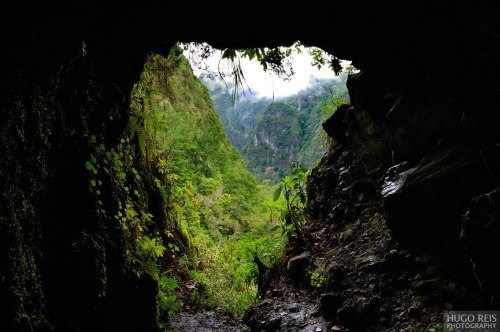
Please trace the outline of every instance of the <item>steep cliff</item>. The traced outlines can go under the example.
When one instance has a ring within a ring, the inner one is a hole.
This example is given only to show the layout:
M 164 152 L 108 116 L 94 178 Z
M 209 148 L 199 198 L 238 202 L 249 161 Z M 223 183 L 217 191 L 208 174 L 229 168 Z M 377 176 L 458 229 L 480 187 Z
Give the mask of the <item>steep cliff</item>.
M 304 319 L 294 314 L 317 304 L 311 315 L 319 328 L 385 331 L 439 326 L 444 310 L 494 310 L 499 308 L 499 276 L 496 270 L 495 238 L 499 236 L 498 195 L 499 155 L 498 148 L 499 100 L 498 61 L 494 59 L 499 53 L 498 43 L 493 41 L 498 26 L 479 8 L 471 11 L 472 19 L 466 19 L 465 6 L 435 4 L 419 12 L 414 21 L 403 15 L 395 17 L 394 26 L 408 28 L 408 35 L 398 41 L 391 38 L 386 50 L 401 47 L 388 61 L 373 62 L 359 54 L 355 55 L 363 72 L 349 76 L 347 84 L 352 104 L 342 106 L 322 127 L 333 139 L 332 147 L 311 174 L 308 187 L 310 222 L 303 228 L 305 242 L 292 246 L 273 282 L 274 288 L 260 305 L 249 311 L 246 320 L 255 330 L 298 329 L 305 325 Z M 473 59 L 489 70 L 479 72 L 459 69 Z M 463 84 L 463 80 L 474 83 L 470 89 Z M 387 37 L 396 33 L 387 27 Z M 299 308 L 291 306 L 291 302 L 300 303 Z M 420 46 L 410 45 L 410 41 L 417 42 Z M 426 19 L 427 25 L 418 24 Z
M 252 94 L 246 95 L 233 105 L 230 91 L 220 82 L 206 78 L 203 80 L 209 89 L 215 107 L 219 115 L 230 140 L 241 152 L 246 161 L 249 168 L 257 177 L 260 181 L 267 179 L 274 183 L 279 182 L 281 178 L 290 172 L 290 164 L 296 161 L 311 169 L 322 156 L 326 150 L 327 138 L 321 126 L 331 108 L 332 101 L 344 100 L 348 97 L 345 82 L 348 74 L 344 74 L 341 78 L 333 80 L 322 80 L 310 81 L 308 87 L 290 96 L 273 99 L 266 97 L 258 97 Z
M 450 105 L 423 89 L 417 95 L 402 93 L 386 108 L 382 108 L 393 95 L 371 93 L 372 99 L 364 99 L 366 88 L 373 92 L 374 85 L 368 85 L 366 72 L 350 76 L 348 83 L 352 104 L 342 106 L 323 126 L 333 139 L 333 144 L 318 166 L 312 171 L 308 184 L 308 210 L 310 221 L 303 228 L 303 241 L 291 246 L 262 304 L 249 311 L 245 320 L 255 329 L 273 330 L 278 327 L 284 330 L 300 329 L 307 321 L 308 327 L 382 331 L 393 330 L 411 330 L 420 326 L 427 328 L 440 326 L 444 310 L 492 310 L 499 307 L 498 276 L 491 263 L 495 260 L 494 239 L 498 233 L 498 217 L 496 213 L 498 185 L 492 163 L 497 163 L 493 154 L 489 160 L 472 141 L 465 116 L 458 118 L 450 110 Z M 312 309 L 313 322 L 297 316 L 293 312 L 307 312 Z M 385 110 L 386 114 L 377 119 L 372 116 Z M 397 118 L 396 111 L 405 114 Z M 411 112 L 418 107 L 419 113 Z
M 279 102 L 265 108 L 260 122 L 259 121 L 252 136 L 252 140 L 243 150 L 243 154 L 254 157 L 249 160 L 249 165 L 250 169 L 255 169 L 260 178 L 269 178 L 274 180 L 279 179 L 285 175 L 285 171 L 290 164 L 296 160 L 300 147 L 300 140 L 301 136 L 299 120 L 296 116 L 295 110 L 292 106 Z

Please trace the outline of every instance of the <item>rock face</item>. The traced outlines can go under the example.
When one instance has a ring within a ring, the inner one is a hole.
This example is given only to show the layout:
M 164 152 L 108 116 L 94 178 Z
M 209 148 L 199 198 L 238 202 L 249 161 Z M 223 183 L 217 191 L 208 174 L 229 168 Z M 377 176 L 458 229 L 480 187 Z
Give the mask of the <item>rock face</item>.
M 399 1 L 374 2 L 352 1 L 336 4 L 335 13 L 354 13 L 319 19 L 321 8 L 312 3 L 303 7 L 272 5 L 250 8 L 225 20 L 213 20 L 201 30 L 195 24 L 185 24 L 185 16 L 175 14 L 167 1 L 151 3 L 74 2 L 58 5 L 43 3 L 28 5 L 21 1 L 0 5 L 0 233 L 0 329 L 10 331 L 39 330 L 155 330 L 155 281 L 139 278 L 125 265 L 123 235 L 114 224 L 103 225 L 91 209 L 84 167 L 89 133 L 93 133 L 106 143 L 113 146 L 127 123 L 129 95 L 149 51 L 168 51 L 167 41 L 206 41 L 217 47 L 239 48 L 284 45 L 299 39 L 305 44 L 319 46 L 341 58 L 350 59 L 362 72 L 350 77 L 348 84 L 352 104 L 339 109 L 325 129 L 337 141 L 312 174 L 309 187 L 311 221 L 304 230 L 305 243 L 288 251 L 289 258 L 308 250 L 311 255 L 310 271 L 319 287 L 304 296 L 278 276 L 263 308 L 282 308 L 285 315 L 271 314 L 272 321 L 260 320 L 258 307 L 248 318 L 256 329 L 275 330 L 288 326 L 295 331 L 314 319 L 316 328 L 339 330 L 344 326 L 382 331 L 440 322 L 443 308 L 498 309 L 499 290 L 495 242 L 500 238 L 498 207 L 500 147 L 500 60 L 498 7 L 495 3 L 434 1 L 411 3 Z M 185 3 L 174 10 L 189 13 L 190 20 L 202 22 L 219 15 L 219 8 Z M 278 304 L 286 299 L 314 305 L 317 300 L 323 307 L 315 311 Z M 236 38 L 220 32 L 229 26 L 241 27 Z M 273 12 L 273 24 L 240 24 L 268 19 Z M 301 324 L 295 324 L 293 318 L 300 316 Z M 308 33 L 302 26 L 316 27 Z
M 290 105 L 283 102 L 276 102 L 264 110 L 260 116 L 260 120 L 257 124 L 254 131 L 252 142 L 243 148 L 242 153 L 247 156 L 249 169 L 253 169 L 259 178 L 266 179 L 270 179 L 274 182 L 284 176 L 284 172 L 288 170 L 290 164 L 297 159 L 300 148 L 301 130 L 297 110 Z
M 293 301 L 300 302 L 307 297 L 310 306 L 319 305 L 327 327 L 377 331 L 410 330 L 416 326 L 434 327 L 440 325 L 443 310 L 499 307 L 498 273 L 492 267 L 498 260 L 494 246 L 499 235 L 498 200 L 499 157 L 498 148 L 500 115 L 495 110 L 499 106 L 498 81 L 487 72 L 467 94 L 458 76 L 451 70 L 467 54 L 491 64 L 493 72 L 498 73 L 498 63 L 485 53 L 498 54 L 498 47 L 486 42 L 497 27 L 490 26 L 488 32 L 475 29 L 469 36 L 485 33 L 483 41 L 489 45 L 482 56 L 467 47 L 454 56 L 436 44 L 436 57 L 447 63 L 441 70 L 431 63 L 431 54 L 426 60 L 418 56 L 420 69 L 412 71 L 409 58 L 398 59 L 400 74 L 393 68 L 383 69 L 371 63 L 361 72 L 350 76 L 348 82 L 351 104 L 342 106 L 324 125 L 324 130 L 335 140 L 329 151 L 312 173 L 308 185 L 310 223 L 303 228 L 305 243 L 289 249 L 288 258 L 306 250 L 310 252 L 310 263 L 306 270 L 311 279 L 311 286 L 291 287 L 292 281 L 277 276 L 266 299 L 272 300 L 271 307 L 282 307 Z M 450 37 L 445 44 L 449 47 L 458 41 L 460 33 L 450 25 L 445 29 L 434 14 L 423 15 L 428 18 Z M 443 5 L 440 10 L 461 15 Z M 257 309 L 253 314 L 257 317 L 268 317 Z M 323 274 L 323 283 L 318 285 L 317 273 Z M 290 324 L 282 323 L 281 330 L 287 330 Z M 415 34 L 419 41 L 425 30 Z M 259 318 L 251 317 L 250 322 Z
M 0 154 L 0 331 L 44 331 L 153 330 L 157 329 L 156 314 L 157 281 L 146 276 L 138 277 L 127 262 L 125 235 L 117 221 L 100 218 L 96 212 L 94 199 L 89 191 L 88 172 L 84 165 L 90 155 L 89 136 L 94 135 L 108 146 L 116 144 L 128 121 L 129 96 L 134 82 L 142 70 L 145 50 L 141 48 L 119 55 L 124 49 L 107 50 L 97 47 L 93 51 L 73 27 L 85 23 L 70 16 L 35 16 L 28 15 L 20 17 L 2 9 L 1 43 L 3 50 L 0 63 Z M 109 46 L 118 41 L 110 38 Z
M 287 267 L 287 272 L 289 279 L 298 284 L 305 281 L 304 279 L 306 275 L 306 270 L 310 263 L 310 253 L 307 251 L 299 255 L 293 257 L 288 260 Z

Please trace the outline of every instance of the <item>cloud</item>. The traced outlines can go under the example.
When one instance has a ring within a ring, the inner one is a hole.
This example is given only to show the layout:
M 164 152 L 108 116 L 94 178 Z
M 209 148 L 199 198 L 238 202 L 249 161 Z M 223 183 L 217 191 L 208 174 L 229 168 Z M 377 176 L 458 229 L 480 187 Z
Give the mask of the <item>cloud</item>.
M 304 89 L 315 79 L 327 79 L 336 77 L 332 70 L 325 66 L 319 70 L 311 65 L 312 59 L 304 47 L 302 53 L 298 54 L 293 54 L 291 59 L 293 68 L 295 73 L 290 80 L 286 81 L 269 71 L 265 72 L 260 64 L 256 61 L 251 61 L 246 58 L 241 59 L 241 64 L 246 83 L 251 90 L 260 97 L 273 97 L 282 97 L 295 94 L 299 91 Z M 204 62 L 209 71 L 218 72 L 218 67 L 224 70 L 229 66 L 227 61 L 219 61 L 221 57 L 221 51 L 216 51 L 208 58 Z M 195 74 L 199 76 L 204 70 L 201 70 L 194 68 Z M 190 60 L 193 65 L 193 59 L 191 56 Z
M 244 73 L 251 88 L 255 90 L 260 96 L 272 96 L 274 90 L 275 97 L 287 96 L 294 94 L 301 90 L 305 89 L 315 78 L 318 79 L 332 78 L 336 77 L 332 70 L 326 67 L 319 70 L 311 65 L 311 57 L 305 52 L 293 56 L 292 63 L 295 73 L 289 81 L 285 81 L 274 74 L 269 72 L 267 73 L 263 71 L 259 64 L 254 62 L 250 63 L 244 63 L 243 66 Z

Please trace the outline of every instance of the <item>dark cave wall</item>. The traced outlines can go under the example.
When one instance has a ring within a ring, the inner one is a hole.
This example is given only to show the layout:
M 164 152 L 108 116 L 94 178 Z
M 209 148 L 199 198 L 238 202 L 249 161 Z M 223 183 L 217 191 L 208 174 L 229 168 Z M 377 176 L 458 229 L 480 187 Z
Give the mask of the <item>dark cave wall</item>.
M 407 8 L 406 15 L 399 15 L 374 29 L 387 38 L 379 50 L 388 59 L 370 59 L 373 53 L 352 54 L 362 72 L 350 76 L 347 83 L 352 103 L 341 108 L 325 123 L 324 128 L 337 144 L 348 150 L 363 167 L 371 181 L 383 196 L 384 210 L 395 240 L 411 250 L 430 250 L 434 255 L 463 273 L 475 275 L 468 286 L 471 291 L 479 287 L 491 299 L 473 305 L 487 307 L 498 306 L 499 286 L 497 281 L 500 276 L 493 266 L 498 263 L 494 239 L 499 237 L 498 194 L 500 123 L 499 57 L 500 49 L 498 11 L 489 2 L 473 5 L 460 2 L 427 2 Z M 313 200 L 310 210 L 313 218 L 327 220 L 335 211 L 335 198 L 329 196 L 328 180 L 313 178 L 311 188 Z
M 155 47 L 147 46 L 148 40 L 129 41 L 127 31 L 131 28 L 120 23 L 122 17 L 73 15 L 49 15 L 45 13 L 4 11 L 1 16 L 0 117 L 0 193 L 0 330 L 10 331 L 49 330 L 71 331 L 130 330 L 156 330 L 156 282 L 146 276 L 138 277 L 126 260 L 126 237 L 117 221 L 112 218 L 103 219 L 96 213 L 95 200 L 89 190 L 89 176 L 85 164 L 90 155 L 89 136 L 94 135 L 108 146 L 116 144 L 128 122 L 129 96 L 134 82 L 138 79 L 148 52 Z M 86 31 L 92 18 L 95 31 Z M 163 43 L 164 51 L 168 51 L 168 43 Z
M 217 47 L 246 47 L 286 45 L 299 39 L 306 45 L 317 45 L 341 58 L 351 59 L 363 72 L 349 78 L 352 106 L 336 113 L 336 125 L 327 128 L 336 139 L 349 147 L 364 166 L 372 181 L 381 187 L 388 168 L 406 161 L 395 173 L 407 179 L 398 190 L 385 198 L 391 226 L 403 242 L 414 232 L 426 243 L 445 242 L 457 243 L 462 226 L 466 248 L 473 261 L 477 276 L 485 290 L 498 294 L 498 275 L 494 274 L 494 243 L 500 236 L 498 228 L 498 191 L 500 79 L 499 24 L 497 5 L 493 2 L 437 1 L 368 3 L 359 1 L 335 3 L 332 15 L 325 17 L 320 4 L 300 7 L 269 4 L 265 7 L 246 8 L 235 15 L 221 17 L 220 8 L 206 5 L 183 5 L 172 11 L 167 2 L 148 1 L 129 4 L 109 2 L 85 2 L 54 4 L 2 3 L 0 13 L 0 201 L 0 330 L 95 330 L 116 329 L 155 330 L 154 286 L 150 280 L 138 279 L 126 266 L 122 231 L 113 222 L 100 220 L 93 210 L 84 166 L 89 154 L 88 135 L 93 134 L 112 146 L 126 126 L 129 94 L 149 51 L 166 52 L 173 41 L 206 41 Z M 238 36 L 224 33 L 229 27 L 238 27 Z M 329 204 L 327 200 L 317 214 L 328 213 Z M 203 30 L 191 22 L 205 22 Z
M 396 272 L 382 288 L 383 304 L 366 311 L 373 315 L 372 321 L 347 319 L 340 314 L 349 307 L 349 300 L 364 296 L 377 298 L 377 291 L 371 289 L 372 282 L 359 283 L 355 276 L 371 276 L 355 263 L 356 249 L 346 253 L 353 262 L 349 267 L 355 271 L 344 285 L 325 290 L 328 295 L 347 299 L 341 305 L 321 302 L 323 316 L 338 324 L 356 328 L 362 321 L 375 331 L 393 330 L 402 325 L 413 328 L 419 323 L 430 328 L 441 324 L 443 310 L 497 310 L 500 306 L 500 275 L 495 267 L 498 263 L 496 239 L 500 238 L 499 193 L 500 92 L 499 69 L 500 41 L 498 37 L 499 11 L 492 3 L 441 2 L 437 1 L 408 5 L 403 15 L 384 14 L 364 22 L 380 22 L 379 26 L 366 24 L 363 39 L 370 35 L 379 47 L 363 52 L 352 51 L 351 57 L 362 72 L 350 76 L 347 83 L 351 104 L 342 106 L 324 125 L 325 131 L 334 139 L 334 143 L 318 166 L 312 172 L 308 183 L 309 211 L 312 223 L 326 225 L 332 229 L 332 236 L 348 237 L 354 227 L 374 231 L 374 223 L 362 222 L 363 212 L 372 208 L 383 215 L 390 232 L 384 239 L 393 243 L 393 247 L 385 248 L 384 268 L 376 274 L 376 280 L 384 280 L 388 274 Z M 374 235 L 364 241 L 370 243 L 370 250 L 381 246 Z M 386 259 L 392 251 L 404 253 L 401 259 Z M 334 265 L 343 260 L 329 257 L 326 251 L 322 257 Z M 326 279 L 338 280 L 338 272 L 327 271 Z M 385 306 L 395 298 L 401 299 L 401 304 Z M 360 246 L 359 237 L 345 245 Z M 405 293 L 411 298 L 408 305 L 403 305 Z M 332 245 L 331 251 L 342 249 L 342 244 Z M 359 41 L 358 50 L 370 44 Z M 398 306 L 406 307 L 398 316 Z M 377 203 L 374 208 L 363 200 Z M 419 315 L 413 316 L 412 311 L 416 307 Z

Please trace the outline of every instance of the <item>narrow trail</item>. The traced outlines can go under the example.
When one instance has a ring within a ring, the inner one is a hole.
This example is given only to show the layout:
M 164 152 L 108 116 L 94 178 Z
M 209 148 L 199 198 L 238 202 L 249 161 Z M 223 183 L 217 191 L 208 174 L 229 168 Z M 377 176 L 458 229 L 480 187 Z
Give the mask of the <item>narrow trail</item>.
M 257 311 L 266 311 L 267 315 L 258 319 L 253 316 L 248 323 L 258 331 L 272 331 L 295 332 L 299 331 L 308 332 L 316 332 L 329 331 L 331 327 L 319 313 L 319 307 L 310 302 L 304 302 L 301 295 L 297 294 L 298 298 L 291 297 L 287 300 L 282 299 L 279 301 L 265 300 L 260 303 L 249 312 L 250 318 Z M 238 332 L 250 332 L 251 328 L 242 322 L 232 322 L 218 315 L 211 311 L 202 311 L 195 313 L 181 312 L 170 323 L 169 328 L 174 332 Z
M 196 313 L 181 312 L 170 322 L 168 327 L 174 332 L 210 332 L 214 331 L 221 332 L 250 332 L 250 328 L 240 322 L 233 322 L 226 320 L 222 317 L 217 315 L 212 311 L 200 311 Z
M 286 292 L 283 296 L 279 296 L 275 298 L 269 298 L 264 300 L 247 312 L 245 321 L 252 327 L 252 331 L 256 331 L 305 332 L 322 332 L 332 330 L 333 324 L 326 321 L 322 316 L 320 312 L 320 307 L 312 301 L 309 301 L 305 295 L 298 292 Z

